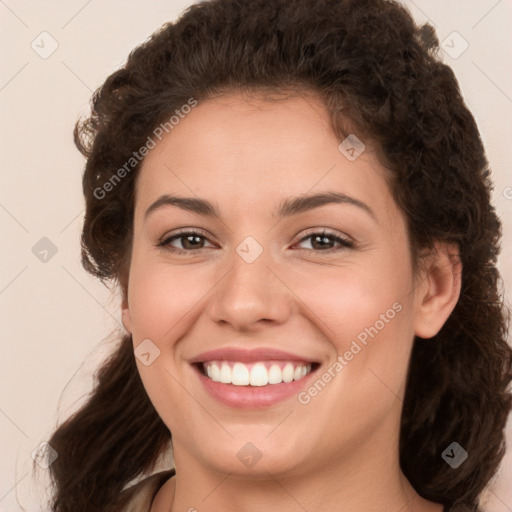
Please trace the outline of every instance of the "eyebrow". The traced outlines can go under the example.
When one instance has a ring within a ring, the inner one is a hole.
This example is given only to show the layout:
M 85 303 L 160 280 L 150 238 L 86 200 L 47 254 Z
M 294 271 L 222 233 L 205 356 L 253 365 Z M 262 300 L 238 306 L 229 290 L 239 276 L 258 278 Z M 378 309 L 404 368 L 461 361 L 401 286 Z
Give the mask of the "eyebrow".
M 375 220 L 377 220 L 375 214 L 371 208 L 363 202 L 359 200 L 341 193 L 329 192 L 320 193 L 289 198 L 282 202 L 278 209 L 273 213 L 273 217 L 281 219 L 301 213 L 329 204 L 347 204 L 358 207 L 367 213 Z M 220 217 L 220 213 L 215 205 L 206 200 L 198 198 L 173 196 L 165 194 L 161 196 L 149 206 L 144 215 L 145 219 L 153 212 L 165 206 L 171 205 L 207 217 Z

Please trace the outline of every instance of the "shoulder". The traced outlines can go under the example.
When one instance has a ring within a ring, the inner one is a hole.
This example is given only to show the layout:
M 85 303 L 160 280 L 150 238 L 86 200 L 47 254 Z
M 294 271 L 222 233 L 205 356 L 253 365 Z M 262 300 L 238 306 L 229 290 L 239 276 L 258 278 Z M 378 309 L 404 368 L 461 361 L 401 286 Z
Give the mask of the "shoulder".
M 175 469 L 158 472 L 124 489 L 121 493 L 118 500 L 115 512 L 149 512 L 155 496 L 159 490 L 166 482 L 170 478 L 175 475 Z

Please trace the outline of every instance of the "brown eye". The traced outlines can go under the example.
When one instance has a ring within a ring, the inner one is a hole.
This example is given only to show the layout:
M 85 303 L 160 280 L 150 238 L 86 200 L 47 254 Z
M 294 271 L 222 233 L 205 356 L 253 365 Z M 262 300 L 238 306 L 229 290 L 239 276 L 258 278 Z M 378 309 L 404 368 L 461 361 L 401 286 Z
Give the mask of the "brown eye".
M 335 244 L 342 248 L 350 248 L 354 247 L 354 243 L 351 241 L 341 237 L 335 234 L 324 231 L 320 232 L 313 232 L 302 238 L 298 243 L 301 243 L 307 240 L 311 240 L 310 244 L 312 248 L 305 248 L 305 250 L 316 252 L 330 252 L 336 249 Z
M 201 251 L 201 250 L 206 248 L 204 244 L 209 239 L 200 232 L 189 230 L 190 231 L 184 230 L 164 238 L 158 243 L 158 246 L 175 253 L 188 253 Z M 177 241 L 178 246 L 174 245 Z

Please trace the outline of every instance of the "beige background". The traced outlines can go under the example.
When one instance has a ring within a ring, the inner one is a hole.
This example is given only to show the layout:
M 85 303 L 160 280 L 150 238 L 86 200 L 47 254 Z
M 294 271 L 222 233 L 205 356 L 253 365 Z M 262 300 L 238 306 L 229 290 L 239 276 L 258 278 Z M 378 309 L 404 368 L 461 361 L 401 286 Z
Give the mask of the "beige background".
M 110 347 L 104 339 L 119 326 L 118 299 L 81 269 L 79 257 L 79 237 L 83 214 L 81 187 L 82 158 L 72 144 L 72 128 L 78 116 L 87 112 L 90 94 L 124 61 L 130 50 L 166 21 L 174 19 L 190 2 L 174 0 L 133 1 L 116 2 L 112 0 L 34 1 L 0 0 L 0 30 L 1 46 L 0 95 L 1 134 L 0 221 L 2 241 L 0 276 L 1 355 L 0 422 L 1 441 L 0 474 L 0 512 L 42 510 L 31 474 L 31 452 L 48 437 L 57 420 L 78 406 L 91 385 L 91 374 Z M 512 235 L 512 187 L 511 162 L 512 104 L 511 41 L 512 0 L 403 0 L 418 21 L 430 21 L 445 44 L 444 60 L 453 67 L 469 106 L 478 121 L 494 173 L 494 202 L 505 226 L 500 268 L 509 287 L 512 282 L 510 251 Z M 505 482 L 512 482 L 512 449 L 509 449 L 500 474 L 487 493 L 486 512 L 512 511 L 512 490 Z M 31 250 L 42 237 L 49 238 L 58 251 L 45 262 L 40 261 Z M 508 438 L 512 444 L 512 425 L 509 421 Z M 45 55 L 56 43 L 59 47 L 49 56 Z M 469 46 L 460 56 L 455 55 L 463 49 L 466 41 Z

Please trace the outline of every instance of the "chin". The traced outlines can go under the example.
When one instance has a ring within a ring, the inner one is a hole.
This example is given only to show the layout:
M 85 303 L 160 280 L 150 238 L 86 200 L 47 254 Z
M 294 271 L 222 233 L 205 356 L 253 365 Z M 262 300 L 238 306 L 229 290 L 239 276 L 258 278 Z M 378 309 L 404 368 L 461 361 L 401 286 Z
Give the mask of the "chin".
M 274 439 L 267 438 L 269 430 L 262 432 L 261 427 L 254 428 L 255 435 L 250 434 L 251 429 L 244 429 L 244 435 L 236 435 L 224 444 L 219 444 L 212 450 L 198 455 L 204 464 L 221 473 L 228 474 L 242 478 L 268 479 L 270 473 L 273 477 L 282 476 L 290 476 L 301 473 L 308 464 L 304 457 L 304 445 L 290 442 L 286 442 L 286 435 L 278 436 Z M 204 446 L 212 446 L 213 442 L 207 442 L 203 440 Z

